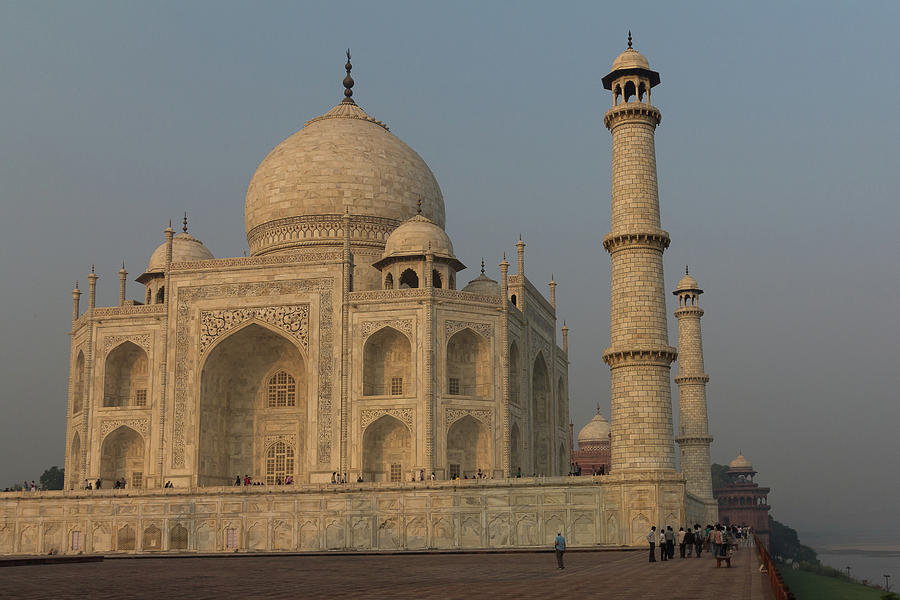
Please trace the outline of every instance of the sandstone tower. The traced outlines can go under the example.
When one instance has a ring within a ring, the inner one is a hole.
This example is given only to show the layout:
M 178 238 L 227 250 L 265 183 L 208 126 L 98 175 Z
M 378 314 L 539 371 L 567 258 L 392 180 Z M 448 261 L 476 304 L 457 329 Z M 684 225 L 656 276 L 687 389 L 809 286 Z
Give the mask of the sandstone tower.
M 704 371 L 704 364 L 700 320 L 704 312 L 699 306 L 699 296 L 703 293 L 696 280 L 688 272 L 684 274 L 673 293 L 678 297 L 678 308 L 674 313 L 678 321 L 678 375 L 674 378 L 679 390 L 679 435 L 676 439 L 681 451 L 681 468 L 686 480 L 686 491 L 701 499 L 713 499 L 712 492 L 709 446 L 713 439 L 709 434 L 706 395 L 706 384 L 710 378 Z
M 663 254 L 670 242 L 669 234 L 660 227 L 654 135 L 661 118 L 660 111 L 650 104 L 650 90 L 660 82 L 659 74 L 651 70 L 645 57 L 633 49 L 629 31 L 628 48 L 614 60 L 610 73 L 601 79 L 605 88 L 613 92 L 614 106 L 606 113 L 604 121 L 613 138 L 612 156 L 611 231 L 604 239 L 604 247 L 611 255 L 611 343 L 602 356 L 611 370 L 611 469 L 613 473 L 643 471 L 674 472 L 674 452 L 670 379 L 670 364 L 676 359 L 676 350 L 668 344 L 663 261 Z

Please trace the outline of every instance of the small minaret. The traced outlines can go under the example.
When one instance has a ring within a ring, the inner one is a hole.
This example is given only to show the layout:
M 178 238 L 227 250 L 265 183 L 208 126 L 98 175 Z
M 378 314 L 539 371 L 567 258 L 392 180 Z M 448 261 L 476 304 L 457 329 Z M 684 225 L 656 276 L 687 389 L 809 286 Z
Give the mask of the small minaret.
M 563 325 L 562 330 L 562 345 L 564 352 L 568 353 L 568 337 L 569 329 L 566 324 L 565 319 Z
M 550 293 L 550 301 L 553 308 L 556 309 L 556 293 L 557 283 L 555 281 L 553 273 L 551 273 L 551 279 L 549 283 Z
M 128 274 L 125 268 L 125 264 L 123 260 L 122 267 L 118 272 L 119 276 L 119 306 L 124 306 L 125 302 L 126 292 L 126 278 Z
M 167 229 L 165 230 L 166 248 L 166 265 L 167 269 L 171 265 L 173 258 L 173 240 L 175 231 L 172 227 L 172 223 L 170 219 Z M 186 212 L 185 214 L 185 229 L 186 227 Z
M 515 244 L 517 249 L 518 261 L 518 276 L 524 276 L 524 249 L 526 245 L 522 239 L 521 233 L 518 242 Z
M 709 434 L 706 392 L 706 387 L 709 377 L 705 374 L 700 320 L 704 312 L 699 306 L 699 297 L 703 292 L 686 267 L 685 274 L 678 283 L 674 292 L 678 299 L 678 307 L 674 314 L 678 320 L 678 373 L 674 380 L 678 386 L 679 404 L 679 435 L 676 439 L 681 451 L 681 468 L 686 480 L 686 491 L 699 498 L 713 499 L 710 466 L 710 445 L 713 439 Z
M 95 268 L 93 263 L 91 267 L 91 272 L 88 276 L 89 284 L 89 310 L 94 310 L 96 303 L 96 283 L 99 276 L 95 272 Z
M 72 318 L 73 322 L 79 318 L 80 312 L 80 298 L 82 294 L 80 290 L 78 285 L 78 281 L 76 280 L 74 289 L 72 290 L 73 306 L 73 311 Z

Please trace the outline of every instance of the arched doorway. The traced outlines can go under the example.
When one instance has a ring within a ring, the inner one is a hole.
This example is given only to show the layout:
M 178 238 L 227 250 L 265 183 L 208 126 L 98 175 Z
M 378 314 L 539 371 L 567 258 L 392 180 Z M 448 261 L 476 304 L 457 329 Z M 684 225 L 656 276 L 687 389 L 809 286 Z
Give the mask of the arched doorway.
M 534 442 L 532 446 L 534 459 L 534 469 L 537 475 L 551 475 L 552 464 L 551 459 L 550 430 L 548 403 L 549 397 L 549 379 L 546 364 L 543 356 L 540 352 L 535 359 L 532 371 L 532 418 Z
M 409 339 L 394 328 L 385 327 L 369 337 L 365 344 L 363 376 L 363 396 L 389 395 L 394 396 L 408 396 L 413 395 L 411 371 L 411 348 Z
M 107 356 L 105 363 L 103 407 L 145 407 L 147 403 L 148 371 L 148 357 L 144 350 L 130 341 L 126 341 L 114 348 Z
M 77 431 L 73 436 L 70 449 L 68 465 L 65 472 L 69 474 L 69 489 L 79 489 L 83 487 L 81 463 L 81 442 L 79 433 Z
M 266 477 L 266 448 L 263 444 L 266 435 L 277 435 L 295 442 L 295 481 L 305 474 L 305 439 L 307 431 L 307 406 L 308 382 L 305 361 L 297 347 L 283 335 L 257 323 L 250 323 L 227 336 L 210 350 L 201 371 L 198 485 L 203 486 L 229 485 L 239 476 L 250 475 L 256 482 Z
M 451 395 L 485 397 L 490 396 L 490 374 L 491 364 L 487 341 L 471 329 L 466 328 L 453 335 L 447 343 L 446 358 L 446 394 Z
M 363 478 L 367 481 L 383 482 L 388 481 L 403 481 L 406 473 L 412 468 L 411 438 L 409 430 L 402 422 L 389 415 L 384 415 L 368 426 L 365 430 L 363 437 Z
M 124 478 L 128 487 L 139 488 L 143 486 L 145 446 L 144 440 L 138 432 L 126 426 L 121 426 L 107 436 L 102 442 L 101 451 L 100 476 L 104 483 L 104 488 L 111 488 L 114 481 Z
M 518 423 L 513 423 L 510 429 L 510 462 L 509 469 L 511 477 L 515 477 L 520 472 L 524 475 L 526 472 L 526 467 L 522 462 L 523 454 L 521 444 L 521 435 Z
M 448 472 L 452 478 L 455 473 L 462 477 L 474 477 L 479 468 L 485 475 L 491 475 L 493 468 L 493 464 L 489 431 L 485 425 L 470 415 L 466 415 L 452 424 L 447 433 L 447 456 Z

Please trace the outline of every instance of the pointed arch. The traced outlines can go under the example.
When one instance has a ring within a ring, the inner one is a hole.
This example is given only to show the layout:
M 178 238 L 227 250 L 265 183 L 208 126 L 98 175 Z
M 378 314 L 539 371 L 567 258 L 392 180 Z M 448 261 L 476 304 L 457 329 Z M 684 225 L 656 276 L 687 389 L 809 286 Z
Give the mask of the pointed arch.
M 169 531 L 169 550 L 186 550 L 188 547 L 188 530 L 180 523 L 176 523 Z
M 461 477 L 473 477 L 479 469 L 486 474 L 492 473 L 493 464 L 490 433 L 485 424 L 470 415 L 466 415 L 453 423 L 448 430 L 447 435 L 446 461 L 449 471 L 455 471 Z
M 538 352 L 532 366 L 531 389 L 531 409 L 533 440 L 532 449 L 534 460 L 535 472 L 540 475 L 550 475 L 553 464 L 551 460 L 552 447 L 550 443 L 550 422 L 549 405 L 550 387 L 548 371 L 545 359 L 542 352 Z
M 443 288 L 443 281 L 441 275 L 439 271 L 433 268 L 432 273 L 432 287 L 437 288 Z
M 624 102 L 630 102 L 632 97 L 636 96 L 636 87 L 633 81 L 627 81 L 624 87 Z
M 65 470 L 69 480 L 69 489 L 79 489 L 82 485 L 81 452 L 82 454 L 80 434 L 76 431 L 71 439 L 68 464 Z
M 149 357 L 144 349 L 130 341 L 125 341 L 112 349 L 107 355 L 105 362 L 103 403 L 103 407 L 132 407 L 146 405 L 147 396 L 149 365 Z
M 73 414 L 79 413 L 83 408 L 84 393 L 86 376 L 85 369 L 85 359 L 83 351 L 79 350 L 75 361 L 74 370 L 72 374 L 73 381 L 72 385 L 73 393 L 72 410 Z
M 108 434 L 103 440 L 101 445 L 100 478 L 106 483 L 106 487 L 112 487 L 111 482 L 124 478 L 128 487 L 138 488 L 142 486 L 145 471 L 145 440 L 137 431 L 127 426 L 123 425 Z
M 393 327 L 385 326 L 369 336 L 364 345 L 363 358 L 363 396 L 392 395 L 390 396 L 408 396 L 413 394 L 412 359 L 411 343 L 408 337 Z
M 384 289 L 389 290 L 393 289 L 394 285 L 393 273 L 388 273 L 384 279 Z
M 399 281 L 399 289 L 419 288 L 419 277 L 415 270 L 410 267 L 402 272 Z
M 446 391 L 447 395 L 462 396 L 488 397 L 490 393 L 491 371 L 491 361 L 487 339 L 470 328 L 464 328 L 453 335 L 447 342 L 445 367 L 446 379 Z
M 265 481 L 266 485 L 284 484 L 287 476 L 294 476 L 295 472 L 295 455 L 293 446 L 282 441 L 277 441 L 274 443 L 270 444 L 266 450 L 265 463 Z
M 297 341 L 278 329 L 253 319 L 230 331 L 209 348 L 200 367 L 199 437 L 197 461 L 198 482 L 200 486 L 229 485 L 237 476 L 250 475 L 258 480 L 265 476 L 266 461 L 263 437 L 266 431 L 275 431 L 296 439 L 295 460 L 298 482 L 303 474 L 308 416 L 308 374 L 305 357 Z M 293 381 L 293 406 L 289 403 L 292 377 Z M 274 407 L 269 407 L 270 392 L 274 393 Z M 280 397 L 284 402 L 284 406 L 279 405 Z M 270 389 L 273 377 L 275 386 Z
M 520 402 L 520 355 L 518 346 L 514 340 L 510 345 L 509 352 L 508 379 L 509 377 L 509 394 L 510 402 L 518 406 Z
M 390 415 L 384 415 L 365 428 L 363 435 L 362 455 L 363 477 L 365 481 L 385 482 L 390 481 L 403 481 L 405 475 L 412 467 L 412 444 L 410 431 L 407 426 L 397 419 Z

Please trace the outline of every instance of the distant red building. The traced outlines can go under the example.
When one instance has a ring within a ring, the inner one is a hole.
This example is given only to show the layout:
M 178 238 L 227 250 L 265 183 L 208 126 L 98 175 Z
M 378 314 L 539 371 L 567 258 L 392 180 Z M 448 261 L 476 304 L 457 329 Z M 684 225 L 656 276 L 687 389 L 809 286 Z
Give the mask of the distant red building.
M 714 489 L 714 497 L 718 500 L 720 521 L 727 525 L 749 525 L 767 548 L 769 544 L 769 526 L 768 513 L 771 507 L 767 503 L 767 498 L 770 488 L 760 486 L 753 481 L 753 477 L 757 474 L 749 460 L 740 453 L 729 465 L 728 475 L 729 481 L 728 485 Z
M 601 414 L 598 406 L 596 415 L 580 431 L 577 437 L 578 446 L 576 451 L 573 442 L 573 433 L 574 425 L 570 422 L 570 469 L 576 464 L 581 468 L 581 475 L 586 476 L 608 474 L 610 467 L 610 426 L 608 422 Z

